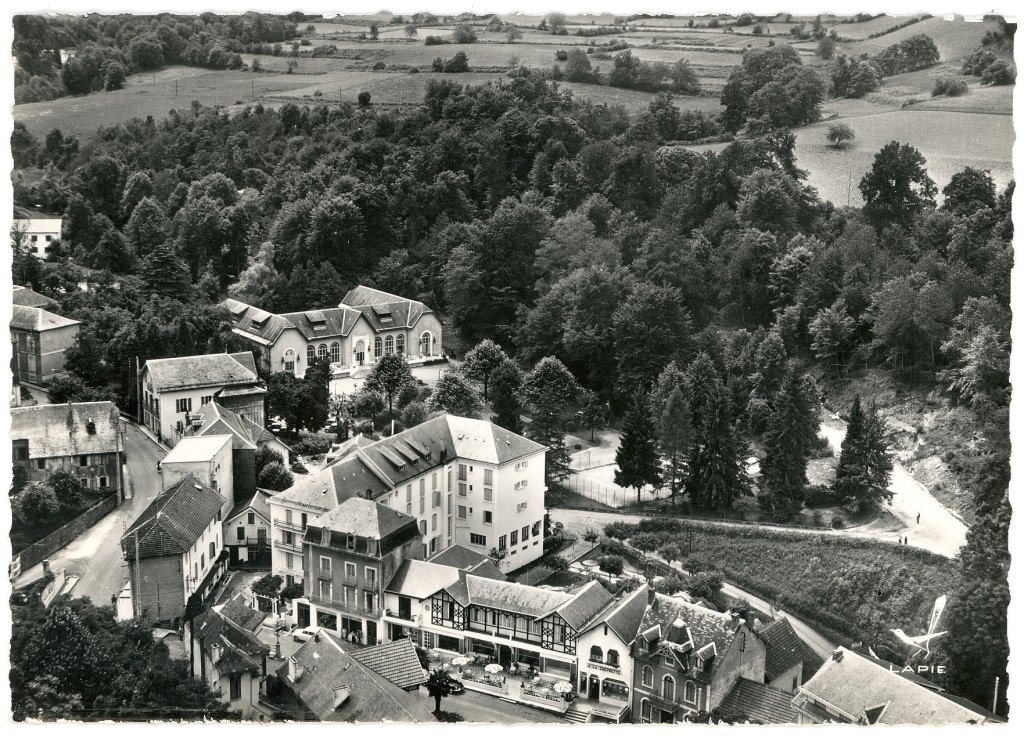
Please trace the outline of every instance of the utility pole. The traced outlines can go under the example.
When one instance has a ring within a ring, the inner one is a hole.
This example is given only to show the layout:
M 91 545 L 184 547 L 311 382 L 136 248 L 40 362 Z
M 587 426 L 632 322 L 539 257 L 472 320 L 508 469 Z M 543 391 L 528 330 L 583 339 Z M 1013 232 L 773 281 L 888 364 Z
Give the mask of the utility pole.
M 995 713 L 997 710 L 1000 679 L 998 675 L 995 679 L 995 686 L 993 698 L 992 712 Z

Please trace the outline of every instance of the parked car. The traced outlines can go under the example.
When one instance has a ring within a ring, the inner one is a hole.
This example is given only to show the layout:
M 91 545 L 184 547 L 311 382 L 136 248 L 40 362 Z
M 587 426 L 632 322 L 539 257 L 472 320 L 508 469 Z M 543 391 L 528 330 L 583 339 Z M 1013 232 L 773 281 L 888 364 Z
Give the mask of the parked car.
M 450 694 L 453 695 L 462 694 L 465 690 L 464 686 L 462 682 L 456 679 L 451 679 Z
M 307 627 L 293 631 L 294 640 L 298 642 L 304 642 L 317 636 L 322 629 L 317 626 L 307 626 Z

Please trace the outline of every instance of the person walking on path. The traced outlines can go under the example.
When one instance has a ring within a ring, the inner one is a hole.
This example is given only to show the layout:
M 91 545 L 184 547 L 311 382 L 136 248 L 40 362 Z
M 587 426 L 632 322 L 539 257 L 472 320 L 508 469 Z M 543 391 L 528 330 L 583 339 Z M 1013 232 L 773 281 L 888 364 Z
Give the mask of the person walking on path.
M 919 512 L 917 515 L 917 524 L 921 523 L 920 522 L 920 520 L 921 516 Z

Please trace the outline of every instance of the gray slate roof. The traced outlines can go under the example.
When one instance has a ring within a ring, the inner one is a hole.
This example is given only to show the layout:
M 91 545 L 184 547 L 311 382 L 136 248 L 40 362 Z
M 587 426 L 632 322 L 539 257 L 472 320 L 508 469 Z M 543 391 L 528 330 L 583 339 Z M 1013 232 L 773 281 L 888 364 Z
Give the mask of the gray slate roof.
M 277 671 L 277 675 L 318 720 L 349 722 L 435 722 L 426 701 L 404 690 L 348 654 L 329 634 L 323 632 L 319 639 L 309 639 L 292 656 L 297 666 L 305 670 L 296 682 L 288 676 L 289 664 L 287 660 Z M 335 687 L 348 688 L 348 695 L 344 702 L 335 709 Z
M 648 607 L 640 625 L 639 632 L 646 632 L 649 628 L 660 626 L 662 638 L 681 644 L 686 642 L 687 631 L 692 639 L 695 652 L 713 642 L 719 659 L 723 656 L 733 641 L 738 623 L 730 615 L 717 612 L 678 598 L 655 594 L 656 607 Z M 682 622 L 682 627 L 675 626 L 676 622 Z
M 230 354 L 211 354 L 150 360 L 146 362 L 155 392 L 179 389 L 206 387 L 226 387 L 257 384 L 258 378 L 255 363 L 251 351 Z
M 210 653 L 214 644 L 220 645 L 221 655 L 215 663 L 222 674 L 229 674 L 245 672 L 260 673 L 262 665 L 262 657 L 270 653 L 270 648 L 251 633 L 221 613 L 209 608 L 194 619 L 194 634 L 197 639 L 202 638 L 206 652 Z
M 416 519 L 412 516 L 366 499 L 356 497 L 352 497 L 320 518 L 316 526 L 310 526 L 308 530 L 312 529 L 329 530 L 335 533 L 358 536 L 367 539 L 399 545 L 419 535 Z M 315 532 L 307 533 L 307 540 L 317 541 Z
M 762 724 L 788 724 L 797 722 L 796 711 L 792 703 L 792 695 L 758 682 L 740 677 L 719 705 L 719 711 L 736 716 L 741 716 L 747 720 Z
M 28 440 L 30 459 L 48 458 L 86 454 L 101 454 L 117 452 L 118 446 L 117 431 L 119 423 L 119 410 L 112 402 L 99 402 L 58 404 L 11 408 L 11 440 Z M 89 433 L 88 424 L 91 419 L 95 432 Z
M 18 285 L 13 285 L 12 300 L 13 304 L 26 307 L 48 309 L 56 307 L 60 304 L 55 300 L 32 290 L 26 287 Z
M 955 702 L 926 687 L 904 678 L 900 674 L 841 646 L 837 651 L 801 689 L 794 701 L 798 707 L 806 700 L 808 694 L 840 711 L 838 719 L 848 722 L 866 722 L 866 713 L 871 716 L 871 721 L 878 724 L 914 724 L 934 726 L 949 724 L 981 723 L 990 720 L 987 711 L 971 703 Z
M 80 321 L 75 320 L 58 315 L 38 307 L 31 307 L 15 304 L 12 309 L 12 317 L 10 323 L 11 328 L 29 331 L 43 331 L 80 324 Z
M 375 646 L 354 650 L 351 655 L 357 661 L 402 689 L 408 689 L 425 683 L 427 676 L 421 665 L 414 645 L 410 639 L 404 638 Z
M 342 299 L 341 306 L 352 306 L 361 312 L 364 317 L 375 330 L 386 330 L 396 328 L 406 328 L 414 326 L 421 316 L 432 311 L 421 302 L 402 297 L 366 286 L 360 285 L 349 291 Z M 383 316 L 390 316 L 390 321 L 382 320 Z
M 189 474 L 169 489 L 156 497 L 121 537 L 121 545 L 125 560 L 132 561 L 135 557 L 135 545 L 137 539 L 140 558 L 182 554 L 190 549 L 214 519 L 224 503 L 224 498 L 215 490 L 200 483 L 194 475 Z
M 821 658 L 798 636 L 788 619 L 783 617 L 762 625 L 756 630 L 765 642 L 766 650 L 765 679 L 771 681 L 798 663 L 803 663 L 802 672 L 809 678 L 823 663 Z

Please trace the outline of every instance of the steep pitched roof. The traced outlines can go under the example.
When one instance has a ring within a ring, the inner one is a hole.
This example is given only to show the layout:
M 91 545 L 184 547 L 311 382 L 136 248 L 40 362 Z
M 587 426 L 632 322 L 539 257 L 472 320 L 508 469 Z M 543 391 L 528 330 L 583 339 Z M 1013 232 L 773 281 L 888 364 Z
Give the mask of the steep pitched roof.
M 338 338 L 348 336 L 360 315 L 358 310 L 344 306 L 340 307 L 281 314 L 280 318 L 285 320 L 299 331 L 307 341 L 314 341 L 320 339 Z
M 543 446 L 487 421 L 448 415 L 442 415 L 358 450 L 354 454 L 363 459 L 366 465 L 380 474 L 392 487 L 434 468 L 438 468 L 455 457 L 492 464 L 502 464 L 544 450 Z
M 58 315 L 38 307 L 28 307 L 23 305 L 15 304 L 12 309 L 12 317 L 10 323 L 10 328 L 32 331 L 43 331 L 80 324 L 80 321 L 75 320 Z
M 737 623 L 730 615 L 718 612 L 675 598 L 656 593 L 655 598 L 656 606 L 648 607 L 638 629 L 642 632 L 659 625 L 663 638 L 670 640 L 674 637 L 683 638 L 686 630 L 692 639 L 694 651 L 700 650 L 709 644 L 714 644 L 716 652 L 720 656 L 724 654 L 734 639 Z M 682 627 L 676 626 L 677 622 L 682 623 Z
M 625 594 L 618 600 L 613 602 L 604 610 L 596 614 L 584 628 L 588 630 L 604 623 L 627 645 L 631 644 L 635 639 L 647 608 L 649 588 L 647 584 Z
M 954 701 L 921 685 L 907 679 L 875 662 L 847 649 L 840 647 L 815 675 L 802 687 L 794 701 L 797 707 L 806 706 L 809 698 L 829 706 L 828 713 L 840 721 L 885 724 L 920 724 L 932 726 L 940 725 L 991 722 L 990 714 L 983 708 L 964 701 Z
M 356 308 L 375 330 L 385 330 L 395 328 L 412 328 L 422 315 L 433 311 L 420 302 L 361 285 L 349 291 L 342 299 L 340 305 Z
M 22 306 L 32 308 L 39 308 L 48 309 L 60 305 L 57 301 L 23 286 L 17 285 L 13 285 L 12 292 L 12 301 L 14 305 Z
M 238 593 L 224 604 L 214 607 L 223 617 L 250 633 L 254 632 L 270 615 L 250 607 L 245 602 L 242 593 Z
M 131 561 L 135 556 L 136 540 L 138 544 L 138 555 L 142 558 L 180 554 L 190 549 L 214 519 L 225 501 L 217 491 L 200 483 L 193 474 L 189 474 L 169 489 L 156 497 L 121 537 L 121 546 L 126 560 Z
M 404 638 L 383 644 L 353 651 L 351 655 L 357 661 L 402 689 L 407 689 L 421 685 L 426 681 L 427 675 L 420 663 L 415 647 L 410 639 Z
M 251 498 L 240 501 L 229 513 L 225 519 L 226 522 L 251 509 L 255 513 L 259 515 L 269 523 L 271 519 L 271 513 L 268 500 L 274 495 L 269 491 L 262 489 L 257 489 L 255 493 Z
M 119 410 L 112 402 L 99 402 L 58 404 L 11 408 L 11 427 L 10 436 L 13 441 L 27 440 L 30 459 L 112 453 L 118 451 Z M 93 432 L 89 433 L 91 420 Z
M 762 625 L 756 631 L 766 643 L 765 679 L 771 681 L 795 665 L 806 660 L 808 652 L 812 650 L 800 639 L 787 618 L 783 617 Z M 814 656 L 820 667 L 821 659 Z
M 597 581 L 592 581 L 571 592 L 573 599 L 558 607 L 556 611 L 573 629 L 579 630 L 586 624 L 598 613 L 606 609 L 608 605 L 614 601 L 614 597 Z
M 352 497 L 319 519 L 317 527 L 335 532 L 353 535 L 374 540 L 382 541 L 396 533 L 411 527 L 418 531 L 416 520 L 413 516 L 395 510 L 367 499 Z
M 155 391 L 159 392 L 178 389 L 221 386 L 226 387 L 254 384 L 258 381 L 255 363 L 251 351 L 230 354 L 207 354 L 192 356 L 148 360 L 146 364 Z
M 366 495 L 369 489 L 369 497 L 374 498 L 391 488 L 358 456 L 350 456 L 311 475 L 300 477 L 291 487 L 274 497 L 275 502 L 287 503 L 311 509 L 319 514 L 333 509 L 345 501 L 357 495 Z
M 788 724 L 796 722 L 796 711 L 792 703 L 792 695 L 758 682 L 739 677 L 719 706 L 719 711 L 736 716 L 740 716 L 760 724 Z
M 319 639 L 309 639 L 292 656 L 295 666 L 303 670 L 298 680 L 294 682 L 289 676 L 289 664 L 287 660 L 277 671 L 277 675 L 295 694 L 307 709 L 322 721 L 365 722 L 431 722 L 435 720 L 424 702 L 386 679 L 345 652 L 330 635 L 322 634 Z M 335 707 L 336 689 L 342 692 L 345 701 Z
M 251 633 L 216 610 L 209 608 L 194 619 L 193 624 L 195 637 L 203 639 L 203 646 L 209 654 L 215 644 L 220 647 L 221 653 L 215 663 L 221 673 L 260 672 L 262 665 L 262 657 L 270 653 L 270 648 Z
M 195 431 L 194 436 L 198 437 L 228 433 L 233 436 L 233 448 L 255 450 L 256 446 L 246 429 L 240 422 L 242 418 L 213 400 L 201 406 L 198 413 L 202 418 L 202 425 Z
M 233 326 L 234 330 L 251 338 L 256 338 L 257 342 L 267 345 L 272 345 L 284 331 L 294 327 L 287 319 L 233 299 L 226 299 L 220 304 L 227 308 L 232 317 Z

